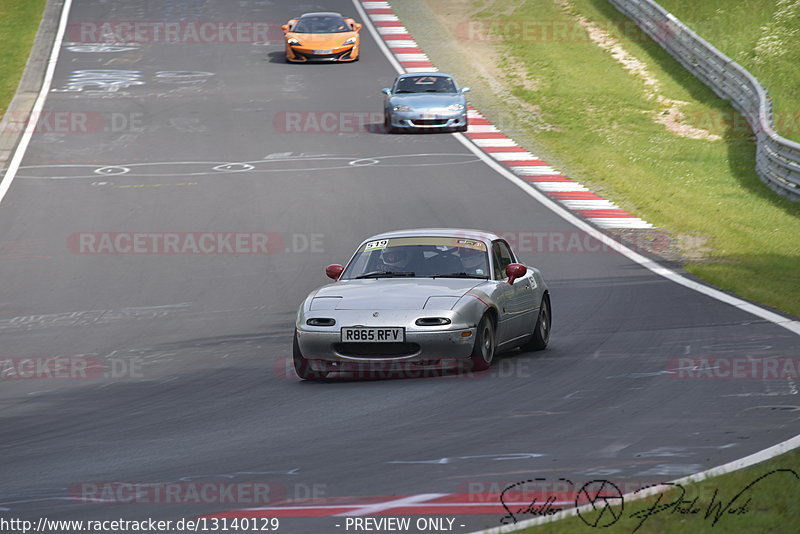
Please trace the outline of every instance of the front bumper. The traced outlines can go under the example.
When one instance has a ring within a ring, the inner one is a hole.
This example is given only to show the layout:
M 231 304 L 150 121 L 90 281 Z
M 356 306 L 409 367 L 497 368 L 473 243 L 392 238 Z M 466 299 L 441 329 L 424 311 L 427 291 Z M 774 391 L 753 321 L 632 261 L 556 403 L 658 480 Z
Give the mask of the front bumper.
M 333 327 L 329 329 L 297 329 L 298 346 L 304 358 L 310 360 L 311 368 L 315 370 L 339 371 L 360 370 L 365 368 L 398 369 L 443 369 L 463 367 L 471 355 L 476 331 L 475 327 L 454 328 L 445 330 L 406 330 L 405 343 L 342 343 L 339 327 Z
M 300 63 L 323 62 L 344 62 L 355 61 L 358 56 L 357 45 L 350 45 L 331 49 L 331 52 L 327 54 L 320 54 L 316 53 L 315 49 L 286 45 L 286 56 L 288 61 Z
M 468 123 L 466 110 L 449 113 L 437 113 L 429 114 L 416 111 L 408 112 L 403 112 L 391 110 L 390 113 L 391 123 L 393 127 L 401 129 L 428 130 L 436 130 L 457 129 L 466 127 Z

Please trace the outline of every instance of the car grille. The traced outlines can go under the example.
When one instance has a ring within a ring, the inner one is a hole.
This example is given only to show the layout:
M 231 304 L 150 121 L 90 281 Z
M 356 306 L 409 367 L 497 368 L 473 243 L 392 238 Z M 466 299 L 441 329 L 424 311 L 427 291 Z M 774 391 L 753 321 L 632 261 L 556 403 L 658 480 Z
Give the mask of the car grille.
M 351 50 L 347 50 L 347 51 L 329 54 L 311 54 L 299 52 L 296 52 L 297 55 L 304 57 L 308 60 L 312 61 L 314 60 L 337 59 L 348 59 Z
M 409 356 L 415 354 L 420 350 L 420 346 L 416 343 L 401 342 L 397 343 L 341 343 L 335 344 L 334 348 L 337 353 L 347 356 L 354 357 L 376 358 L 385 357 Z
M 413 125 L 427 126 L 442 126 L 446 125 L 449 119 L 415 119 L 411 121 Z

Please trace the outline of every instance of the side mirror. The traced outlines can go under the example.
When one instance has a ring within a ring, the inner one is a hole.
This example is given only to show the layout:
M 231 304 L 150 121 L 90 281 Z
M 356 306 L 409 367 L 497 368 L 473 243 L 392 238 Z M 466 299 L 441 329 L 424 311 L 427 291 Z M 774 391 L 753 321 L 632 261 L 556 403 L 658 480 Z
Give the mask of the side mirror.
M 511 286 L 516 279 L 523 277 L 527 272 L 527 267 L 521 264 L 515 263 L 511 263 L 506 267 L 505 272 L 508 278 L 508 282 Z
M 463 87 L 461 90 L 461 94 L 466 93 L 471 91 L 471 88 L 467 86 L 468 87 Z
M 391 89 L 389 88 L 384 88 L 380 90 L 384 95 L 391 96 Z
M 328 277 L 338 282 L 338 280 L 342 273 L 344 269 L 343 265 L 337 264 L 331 264 L 326 267 L 325 272 Z
M 289 31 L 289 25 L 287 24 L 283 25 L 282 24 L 281 28 L 284 32 L 285 33 Z
M 355 23 L 354 26 L 354 30 L 358 32 L 359 31 L 362 29 L 363 25 L 360 23 Z

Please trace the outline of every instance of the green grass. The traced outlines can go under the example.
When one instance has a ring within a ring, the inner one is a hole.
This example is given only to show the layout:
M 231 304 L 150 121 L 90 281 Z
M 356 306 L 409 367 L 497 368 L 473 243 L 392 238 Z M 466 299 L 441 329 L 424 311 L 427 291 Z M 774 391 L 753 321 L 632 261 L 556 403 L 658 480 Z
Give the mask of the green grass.
M 46 0 L 0 0 L 0 117 L 4 114 L 17 88 L 34 40 L 41 18 Z
M 738 471 L 693 484 L 684 485 L 685 494 L 676 488 L 660 495 L 624 503 L 623 509 L 614 507 L 615 515 L 621 516 L 617 522 L 603 528 L 590 526 L 579 517 L 573 517 L 521 531 L 530 534 L 588 534 L 599 531 L 608 534 L 626 533 L 651 534 L 707 534 L 746 533 L 750 534 L 796 532 L 800 521 L 800 501 L 797 497 L 800 487 L 800 452 L 796 450 L 763 463 Z M 591 524 L 603 525 L 610 516 L 598 517 L 598 511 L 585 516 Z M 722 514 L 715 524 L 718 508 L 714 508 L 712 503 L 721 503 L 723 511 L 730 502 L 729 512 Z M 642 517 L 655 506 L 662 511 L 648 517 Z M 763 475 L 762 479 L 735 499 L 736 495 Z M 681 500 L 688 501 L 676 506 L 666 507 Z M 742 513 L 730 513 L 738 508 Z M 706 518 L 710 505 L 712 513 Z M 688 513 L 692 508 L 698 513 Z M 678 508 L 686 513 L 677 512 Z
M 544 78 L 535 92 L 517 85 L 513 90 L 515 96 L 543 107 L 545 122 L 556 125 L 557 130 L 537 133 L 537 140 L 565 161 L 573 177 L 598 185 L 606 194 L 652 223 L 677 234 L 706 236 L 711 250 L 706 261 L 686 265 L 687 270 L 724 289 L 800 316 L 800 205 L 778 197 L 761 183 L 755 172 L 755 147 L 749 131 L 737 126 L 741 121 L 717 121 L 715 117 L 736 115 L 732 108 L 689 74 L 658 45 L 646 39 L 620 39 L 625 49 L 644 63 L 661 84 L 661 96 L 687 102 L 683 110 L 689 122 L 723 138 L 719 141 L 696 140 L 676 135 L 651 119 L 665 107 L 644 97 L 645 83 L 624 70 L 606 51 L 587 41 L 525 43 L 513 40 L 502 44 L 505 51 L 526 65 L 530 76 Z M 608 29 L 625 18 L 604 0 L 576 0 L 576 12 Z M 570 19 L 551 0 L 527 1 L 511 15 L 523 19 Z
M 463 84 L 475 87 L 469 99 L 515 140 L 572 177 L 626 209 L 670 233 L 678 242 L 703 242 L 703 258 L 686 262 L 685 269 L 722 289 L 791 314 L 800 316 L 800 204 L 780 197 L 762 183 L 755 171 L 755 146 L 751 131 L 741 126 L 744 119 L 653 42 L 630 31 L 631 22 L 605 0 L 572 0 L 574 9 L 568 13 L 551 0 L 476 0 L 464 3 L 460 18 L 508 21 L 553 21 L 571 28 L 566 39 L 511 39 L 497 43 L 504 90 L 511 98 L 499 97 L 497 85 L 489 86 L 480 71 L 458 57 L 458 51 L 414 14 L 404 2 L 393 4 L 414 36 L 439 67 L 455 74 Z M 683 122 L 721 137 L 717 140 L 701 140 L 678 136 L 653 119 L 667 109 L 655 99 L 646 97 L 646 83 L 623 68 L 610 54 L 573 29 L 578 14 L 617 34 L 624 50 L 644 63 L 660 84 L 660 96 L 685 102 Z M 464 13 L 470 6 L 475 13 Z
M 778 133 L 795 141 L 800 141 L 800 66 L 800 4 L 795 0 L 729 0 L 725 2 L 698 2 L 694 0 L 661 0 L 660 4 L 674 14 L 698 34 L 748 70 L 767 88 L 772 99 Z

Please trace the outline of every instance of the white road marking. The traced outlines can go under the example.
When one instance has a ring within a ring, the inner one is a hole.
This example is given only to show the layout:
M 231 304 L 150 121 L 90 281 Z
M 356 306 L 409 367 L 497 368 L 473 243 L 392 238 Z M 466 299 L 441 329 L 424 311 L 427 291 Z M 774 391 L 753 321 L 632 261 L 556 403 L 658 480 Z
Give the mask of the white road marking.
M 437 493 L 430 493 L 428 494 L 415 495 L 395 500 L 372 504 L 344 512 L 336 515 L 343 516 L 374 515 L 386 510 L 412 505 L 416 505 L 420 503 L 447 496 L 449 494 Z
M 508 147 L 519 146 L 516 142 L 509 138 L 497 138 L 495 139 L 473 139 L 473 142 L 477 145 L 481 147 Z
M 482 152 L 488 157 L 494 158 L 499 161 L 540 161 L 539 157 L 528 152 L 487 152 L 489 153 Z
M 408 33 L 406 28 L 401 26 L 390 26 L 386 27 L 377 27 L 377 31 L 382 35 L 407 34 Z
M 416 48 L 418 47 L 417 43 L 413 40 L 409 39 L 397 39 L 395 40 L 391 40 L 386 43 L 390 48 Z
M 581 210 L 604 209 L 619 209 L 619 207 L 610 201 L 603 199 L 594 199 L 590 200 L 584 199 L 573 199 L 575 200 L 565 199 L 560 201 L 567 207 L 572 210 L 583 209 Z
M 396 15 L 386 14 L 370 14 L 369 16 L 374 22 L 397 21 L 399 20 Z
M 535 166 L 514 166 L 510 167 L 513 172 L 519 175 L 526 176 L 549 175 L 560 175 L 561 173 L 552 167 L 545 165 L 537 165 Z
M 400 62 L 417 61 L 429 61 L 428 57 L 424 54 L 418 53 L 398 53 L 394 55 Z
M 538 189 L 549 192 L 566 192 L 589 191 L 588 188 L 577 182 L 539 182 L 535 184 Z
M 398 460 L 386 462 L 393 464 L 450 464 L 458 461 L 471 460 L 485 460 L 498 461 L 523 460 L 537 458 L 544 456 L 544 454 L 538 453 L 508 453 L 504 454 L 475 455 L 454 457 L 445 457 L 429 460 Z
M 493 125 L 476 125 L 470 124 L 468 127 L 468 133 L 490 133 L 501 132 Z
M 645 229 L 654 228 L 652 224 L 640 218 L 630 217 L 612 217 L 606 218 L 598 217 L 596 218 L 591 218 L 591 222 L 603 228 Z
M 40 92 L 34 104 L 26 127 L 0 185 L 0 203 L 3 200 L 20 166 L 28 147 L 51 86 L 55 69 L 58 59 L 68 21 L 72 0 L 65 0 L 62 10 L 61 16 Z

